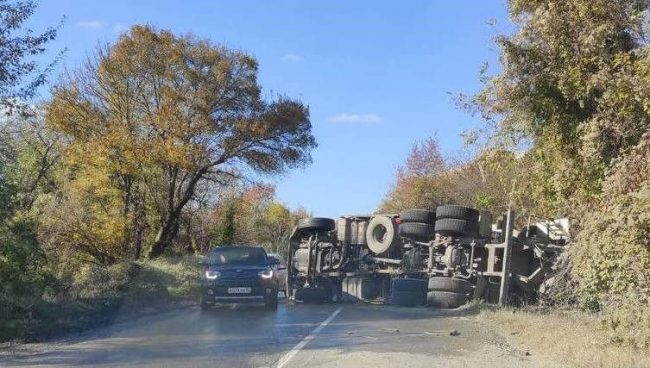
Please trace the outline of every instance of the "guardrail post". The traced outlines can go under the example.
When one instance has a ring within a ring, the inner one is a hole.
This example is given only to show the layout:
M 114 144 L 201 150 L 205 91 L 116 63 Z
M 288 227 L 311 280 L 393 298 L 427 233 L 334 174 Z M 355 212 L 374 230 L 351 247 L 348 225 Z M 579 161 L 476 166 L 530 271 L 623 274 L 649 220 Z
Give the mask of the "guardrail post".
M 502 306 L 506 305 L 508 302 L 508 292 L 510 280 L 510 270 L 512 247 L 512 232 L 514 217 L 514 212 L 510 209 L 508 209 L 507 214 L 506 226 L 505 231 L 505 245 L 503 257 L 503 262 L 502 275 L 499 296 L 499 305 Z

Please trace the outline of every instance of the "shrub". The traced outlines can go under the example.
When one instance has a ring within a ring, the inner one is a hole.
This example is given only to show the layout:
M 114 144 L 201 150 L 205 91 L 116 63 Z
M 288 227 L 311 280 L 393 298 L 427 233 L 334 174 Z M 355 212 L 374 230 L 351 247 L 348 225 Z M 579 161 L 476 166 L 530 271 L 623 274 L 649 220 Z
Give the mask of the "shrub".
M 603 193 L 596 207 L 586 214 L 572 252 L 574 259 L 573 274 L 579 282 L 578 294 L 583 306 L 605 312 L 604 326 L 610 329 L 612 339 L 623 342 L 641 346 L 650 346 L 650 133 L 647 133 L 635 148 L 611 169 L 607 179 L 603 185 Z

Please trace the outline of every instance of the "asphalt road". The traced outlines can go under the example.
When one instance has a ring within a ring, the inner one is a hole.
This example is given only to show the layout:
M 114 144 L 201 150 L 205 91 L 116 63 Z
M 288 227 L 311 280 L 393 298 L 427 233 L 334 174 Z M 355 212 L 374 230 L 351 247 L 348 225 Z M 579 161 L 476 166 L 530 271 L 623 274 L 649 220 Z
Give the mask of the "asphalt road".
M 374 305 L 330 304 L 324 305 L 280 304 L 277 311 L 269 311 L 259 307 L 219 307 L 204 312 L 195 306 L 155 316 L 144 317 L 87 333 L 74 338 L 52 343 L 20 345 L 0 352 L 0 366 L 11 367 L 225 367 L 374 367 L 550 367 L 558 366 L 538 357 L 526 355 L 525 348 L 512 346 L 499 334 L 484 327 L 469 313 L 457 312 L 451 315 L 423 308 L 403 308 Z

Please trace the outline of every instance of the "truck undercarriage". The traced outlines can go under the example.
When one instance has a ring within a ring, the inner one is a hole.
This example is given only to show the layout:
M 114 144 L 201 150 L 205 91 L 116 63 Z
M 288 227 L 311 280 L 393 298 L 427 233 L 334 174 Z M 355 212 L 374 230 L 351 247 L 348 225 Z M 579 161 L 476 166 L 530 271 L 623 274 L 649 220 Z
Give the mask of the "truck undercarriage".
M 433 211 L 413 209 L 396 214 L 345 216 L 335 220 L 326 218 L 310 218 L 301 220 L 290 237 L 288 253 L 287 294 L 291 300 L 304 302 L 355 301 L 377 301 L 406 306 L 424 305 L 453 308 L 475 299 L 504 303 L 509 296 L 513 301 L 534 299 L 568 240 L 568 223 L 565 219 L 534 222 L 532 216 L 519 231 L 514 229 L 514 215 L 511 211 L 493 221 L 492 215 L 466 207 L 446 204 Z

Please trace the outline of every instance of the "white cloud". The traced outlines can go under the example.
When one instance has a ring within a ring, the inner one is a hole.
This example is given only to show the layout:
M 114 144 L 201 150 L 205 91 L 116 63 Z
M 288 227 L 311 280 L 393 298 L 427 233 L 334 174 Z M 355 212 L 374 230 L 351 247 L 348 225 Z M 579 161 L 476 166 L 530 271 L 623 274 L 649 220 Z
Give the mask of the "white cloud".
M 383 121 L 381 117 L 375 114 L 371 113 L 362 114 L 350 113 L 342 113 L 337 115 L 336 115 L 329 118 L 329 121 L 339 123 L 350 123 L 357 124 L 355 123 L 364 124 L 375 124 L 380 123 Z
M 112 28 L 113 33 L 117 34 L 118 35 L 128 30 L 130 28 L 126 25 L 121 23 L 116 23 Z
M 81 21 L 77 23 L 77 26 L 82 28 L 95 29 L 99 29 L 103 27 L 103 24 L 99 21 L 95 20 L 91 20 L 89 21 Z
M 299 55 L 291 53 L 284 55 L 282 58 L 283 61 L 295 63 L 302 61 L 302 57 Z

